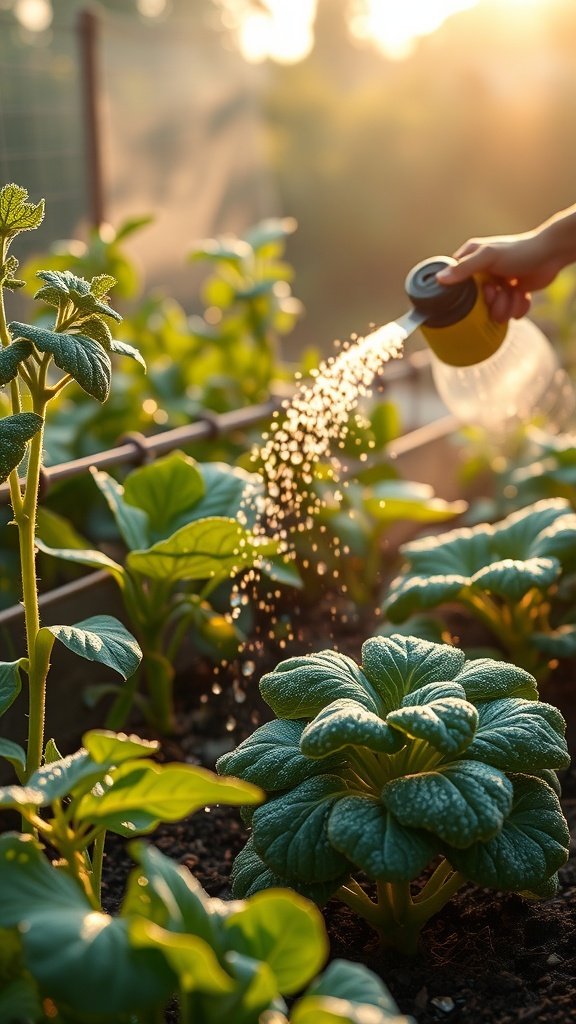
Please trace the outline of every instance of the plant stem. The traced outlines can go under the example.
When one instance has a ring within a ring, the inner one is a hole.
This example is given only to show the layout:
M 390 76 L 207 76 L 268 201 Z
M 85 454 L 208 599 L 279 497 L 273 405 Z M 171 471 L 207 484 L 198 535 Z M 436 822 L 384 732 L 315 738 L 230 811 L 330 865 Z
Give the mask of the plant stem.
M 105 828 L 95 839 L 92 852 L 92 886 L 94 893 L 99 905 L 101 904 L 101 890 L 103 862 L 104 848 L 106 836 Z

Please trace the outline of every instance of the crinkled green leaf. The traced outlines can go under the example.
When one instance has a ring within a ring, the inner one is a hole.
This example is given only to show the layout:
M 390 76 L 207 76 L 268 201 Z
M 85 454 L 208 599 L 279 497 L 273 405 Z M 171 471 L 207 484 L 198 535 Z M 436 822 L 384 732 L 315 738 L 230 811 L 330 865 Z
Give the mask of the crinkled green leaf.
M 572 624 L 565 624 L 546 633 L 536 631 L 531 634 L 531 643 L 540 651 L 552 658 L 568 658 L 573 657 L 576 653 L 576 625 Z
M 410 574 L 403 576 L 398 576 L 391 583 L 386 597 L 382 605 L 383 611 L 391 623 L 399 623 L 419 610 L 423 610 L 436 607 L 441 604 L 456 600 L 466 586 L 467 581 L 465 577 L 457 574 L 431 575 Z
M 344 763 L 342 757 L 333 757 L 320 762 L 303 755 L 300 749 L 300 742 L 305 722 L 278 719 L 264 724 L 232 751 L 221 756 L 216 763 L 217 772 L 238 776 L 270 792 L 284 790 L 318 774 L 328 772 L 337 773 L 340 766 Z
M 98 298 L 104 298 L 112 289 L 117 283 L 116 278 L 108 274 L 101 274 L 92 278 L 90 284 L 90 290 L 93 295 Z M 145 223 L 147 223 L 149 219 L 145 219 Z
M 82 333 L 96 341 L 108 352 L 112 352 L 113 339 L 111 331 L 107 323 L 99 316 L 95 315 L 82 321 Z M 39 297 L 44 290 L 44 289 L 35 296 Z M 42 296 L 47 301 L 46 297 Z
M 425 740 L 429 744 L 444 755 L 457 756 L 465 750 L 473 740 L 478 720 L 478 712 L 470 702 L 454 697 L 447 697 L 422 705 L 406 706 L 391 712 L 387 717 L 387 723 L 410 738 Z
M 0 715 L 4 714 L 13 703 L 21 691 L 22 683 L 20 671 L 25 663 L 23 658 L 13 662 L 0 662 Z
M 254 544 L 250 534 L 234 519 L 222 517 L 213 517 L 192 522 L 181 528 L 169 538 L 160 541 L 145 550 L 134 550 L 129 553 L 126 564 L 129 570 L 152 578 L 175 582 L 179 580 L 207 580 L 217 576 L 227 578 L 237 573 L 242 568 L 255 563 L 259 556 L 259 547 Z
M 136 640 L 116 618 L 106 615 L 91 617 L 71 626 L 59 625 L 43 627 L 39 632 L 37 642 L 43 638 L 45 633 L 49 633 L 72 652 L 89 661 L 94 661 L 109 667 L 126 679 L 134 674 L 142 658 L 142 652 Z
M 315 906 L 295 893 L 280 889 L 274 889 L 255 894 L 248 902 L 227 918 L 223 930 L 229 942 L 229 948 L 268 964 L 275 977 L 278 991 L 284 995 L 289 995 L 298 991 L 311 980 L 326 960 L 328 952 L 328 944 L 322 916 Z
M 27 783 L 27 787 L 37 790 L 43 794 L 43 805 L 47 805 L 61 799 L 71 793 L 78 785 L 96 781 L 101 778 L 105 770 L 102 765 L 94 763 L 86 749 L 80 749 L 74 753 L 42 766 L 33 773 Z
M 349 873 L 347 861 L 344 869 L 336 878 L 323 882 L 312 883 L 302 877 L 291 880 L 281 877 L 270 870 L 256 851 L 252 837 L 251 836 L 234 861 L 231 877 L 232 894 L 236 897 L 247 898 L 262 890 L 270 888 L 291 888 L 306 898 L 311 900 L 319 906 L 323 906 L 345 880 Z
M 7 384 L 17 376 L 19 365 L 23 361 L 31 354 L 32 346 L 29 342 L 22 340 L 13 342 L 5 348 L 0 350 L 0 386 Z
M 18 466 L 24 457 L 27 443 L 42 428 L 43 418 L 33 412 L 24 412 L 0 418 L 0 483 L 6 481 L 12 470 Z
M 499 834 L 485 843 L 476 843 L 467 849 L 457 849 L 446 851 L 448 859 L 454 868 L 481 886 L 512 891 L 537 890 L 568 860 L 570 836 L 557 796 L 544 781 L 525 775 L 518 775 L 513 778 L 514 796 L 512 808 Z
M 202 474 L 195 461 L 181 452 L 176 451 L 132 472 L 125 479 L 123 500 L 130 508 L 135 507 L 146 514 L 149 525 L 151 540 L 157 540 L 168 536 L 174 531 L 170 528 L 180 516 L 192 510 L 205 493 L 205 486 Z M 131 544 L 131 547 L 143 547 L 142 543 L 138 545 Z
M 347 698 L 357 702 L 373 713 L 378 713 L 381 705 L 378 695 L 362 671 L 350 657 L 341 653 L 328 650 L 313 654 L 294 657 L 284 660 L 273 671 L 261 677 L 260 688 L 262 696 L 278 717 L 292 719 L 312 717 L 336 698 Z
M 401 707 L 423 706 L 449 698 L 454 698 L 465 700 L 467 696 L 463 687 L 460 683 L 454 680 L 444 682 L 434 682 L 428 683 L 406 694 L 402 700 Z
M 387 753 L 394 753 L 404 745 L 404 739 L 377 715 L 366 709 L 364 705 L 347 698 L 339 698 L 321 710 L 303 731 L 301 741 L 301 750 L 305 757 L 323 759 L 334 754 L 348 746 L 360 746 L 376 752 Z
M 28 202 L 28 191 L 23 187 L 11 183 L 3 186 L 0 190 L 0 237 L 10 238 L 25 230 L 32 230 L 38 227 L 44 218 L 44 200 L 40 200 L 37 204 Z
M 255 849 L 272 871 L 281 877 L 298 879 L 303 876 L 307 881 L 320 882 L 327 881 L 341 875 L 346 867 L 346 859 L 330 843 L 327 830 L 328 820 L 334 804 L 346 794 L 346 789 L 341 780 L 333 776 L 323 776 L 305 781 L 293 789 L 269 800 L 255 811 L 253 818 L 253 836 Z
M 405 695 L 431 682 L 443 682 L 453 680 L 464 664 L 465 656 L 463 652 L 449 645 L 435 643 L 417 638 L 395 634 L 389 637 L 376 636 L 369 639 L 362 645 L 362 669 L 383 701 L 386 712 L 399 707 Z
M 19 927 L 26 963 L 45 995 L 62 1002 L 74 1012 L 84 1014 L 88 1006 L 93 1014 L 116 1014 L 133 1011 L 141 1007 L 162 1006 L 174 986 L 174 977 L 161 956 L 152 951 L 134 949 L 129 940 L 127 922 L 93 909 L 77 884 L 71 877 L 51 866 L 32 838 L 8 833 L 0 838 L 0 927 Z
M 556 769 L 566 768 L 570 761 L 565 738 L 565 722 L 560 712 L 552 705 L 532 700 L 526 701 L 520 698 L 504 698 L 479 705 L 479 720 L 476 735 L 466 754 L 467 758 L 484 762 L 508 772 L 529 771 L 547 768 Z
M 336 803 L 330 815 L 328 826 L 328 833 L 331 844 L 371 878 L 391 881 L 414 880 L 439 851 L 439 845 L 435 837 L 421 829 L 402 826 L 377 798 L 361 795 L 343 797 Z
M 485 841 L 491 838 L 500 830 L 512 804 L 512 784 L 499 770 L 483 763 L 463 760 L 433 770 L 396 779 L 385 784 L 382 793 L 382 801 L 402 825 L 429 830 L 443 841 L 459 848 L 464 848 L 479 840 Z
M 68 270 L 39 271 L 37 276 L 43 280 L 52 291 L 60 294 L 64 303 L 71 301 L 79 312 L 86 314 L 95 313 L 109 317 L 119 322 L 123 318 L 107 303 L 102 301 L 102 283 L 115 280 L 107 276 L 101 276 L 94 279 L 90 282 L 83 278 L 79 277 Z M 43 297 L 41 293 L 46 289 L 41 288 L 35 297 Z M 111 289 L 107 288 L 104 295 Z
M 510 663 L 486 658 L 468 660 L 456 677 L 456 681 L 463 686 L 468 699 L 474 703 L 506 697 L 519 697 L 529 700 L 538 700 L 537 684 L 535 678 L 527 671 Z
M 36 326 L 14 322 L 9 325 L 13 337 L 26 339 L 32 342 L 39 351 L 51 353 L 56 365 L 70 375 L 92 397 L 101 402 L 106 400 L 110 391 L 111 375 L 111 364 L 109 355 L 99 343 L 91 338 L 80 333 L 72 334 L 59 333 Z
M 471 587 L 478 588 L 512 601 L 519 601 L 531 589 L 535 587 L 543 591 L 547 590 L 558 577 L 561 571 L 561 563 L 555 558 L 532 557 L 524 559 L 505 559 L 497 561 L 473 574 L 471 578 Z
M 125 499 L 124 487 L 111 476 L 105 472 L 91 466 L 91 471 L 94 481 L 103 495 L 114 517 L 121 535 L 129 550 L 145 548 L 151 543 L 150 527 L 147 513 L 144 509 L 136 507 Z

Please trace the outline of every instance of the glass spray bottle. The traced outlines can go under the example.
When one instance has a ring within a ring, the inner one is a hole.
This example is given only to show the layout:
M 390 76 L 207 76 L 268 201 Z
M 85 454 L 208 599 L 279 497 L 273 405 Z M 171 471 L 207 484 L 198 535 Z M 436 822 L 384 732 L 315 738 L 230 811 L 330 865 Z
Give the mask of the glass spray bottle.
M 576 409 L 576 395 L 568 375 L 559 365 L 557 355 L 542 331 L 528 318 L 499 323 L 491 319 L 483 294 L 482 277 L 470 278 L 458 284 L 446 286 L 437 281 L 436 274 L 445 267 L 457 263 L 453 258 L 441 256 L 424 260 L 411 270 L 406 279 L 406 291 L 422 321 L 420 329 L 431 350 L 433 378 L 439 394 L 448 408 L 461 422 L 480 425 L 494 433 L 500 433 L 535 418 L 550 430 L 557 431 L 569 428 Z

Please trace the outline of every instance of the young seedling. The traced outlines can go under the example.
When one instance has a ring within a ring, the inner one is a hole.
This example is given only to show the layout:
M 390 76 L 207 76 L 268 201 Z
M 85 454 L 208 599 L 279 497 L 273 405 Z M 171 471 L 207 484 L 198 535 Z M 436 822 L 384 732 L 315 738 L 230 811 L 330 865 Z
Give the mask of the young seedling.
M 406 566 L 392 583 L 383 605 L 383 612 L 392 623 L 404 622 L 411 614 L 450 604 L 463 606 L 487 627 L 510 658 L 530 671 L 542 681 L 550 674 L 550 660 L 573 655 L 576 651 L 576 624 L 572 616 L 559 622 L 558 585 L 576 566 L 576 515 L 566 499 L 558 498 L 539 501 L 510 515 L 499 523 L 456 529 L 440 536 L 424 537 L 400 547 Z
M 142 670 L 146 680 L 146 695 L 137 694 L 136 676 L 120 691 L 107 722 L 116 729 L 122 725 L 134 699 L 138 699 L 153 727 L 166 734 L 175 730 L 173 694 L 174 663 L 181 644 L 188 637 L 216 660 L 235 658 L 244 637 L 234 623 L 230 607 L 224 614 L 211 604 L 216 591 L 233 578 L 257 567 L 269 576 L 298 586 L 298 575 L 277 558 L 279 542 L 252 532 L 263 487 L 259 476 L 218 463 L 199 464 L 179 451 L 130 473 L 122 485 L 101 470 L 92 473 L 113 514 L 127 553 L 124 565 L 97 550 L 55 549 L 37 541 L 38 549 L 69 561 L 107 571 L 119 586 L 131 624 L 144 652 Z
M 130 849 L 138 865 L 129 878 L 126 895 L 117 918 L 95 909 L 87 896 L 69 877 L 51 868 L 31 837 L 8 835 L 0 838 L 0 926 L 21 928 L 24 970 L 12 965 L 12 977 L 0 995 L 1 1016 L 41 1020 L 40 998 L 49 999 L 53 1018 L 76 1024 L 81 1022 L 151 1024 L 164 1020 L 164 1009 L 170 997 L 177 994 L 180 1024 L 215 1024 L 225 1018 L 237 1024 L 316 1024 L 320 1022 L 348 1024 L 365 1020 L 375 1024 L 414 1024 L 413 1020 L 400 1014 L 382 981 L 364 966 L 336 960 L 316 978 L 327 957 L 328 943 L 322 918 L 315 906 L 290 890 L 271 890 L 246 900 L 227 902 L 210 897 L 188 871 L 151 846 L 132 842 Z M 284 997 L 300 996 L 289 1011 Z
M 422 928 L 465 882 L 542 897 L 555 892 L 555 873 L 568 857 L 569 832 L 560 808 L 556 772 L 569 764 L 562 717 L 556 708 L 538 701 L 535 679 L 522 668 L 489 659 L 467 660 L 462 651 L 447 645 L 396 635 L 368 639 L 363 646 L 361 666 L 345 655 L 330 651 L 286 660 L 260 680 L 261 694 L 278 717 L 219 759 L 216 770 L 234 774 L 265 789 L 269 799 L 251 814 L 252 835 L 233 866 L 233 893 L 241 898 L 273 885 L 287 885 L 321 904 L 336 895 L 361 915 L 379 932 L 384 943 L 413 954 Z M 376 884 L 375 901 L 359 882 L 364 874 Z M 411 888 L 430 864 L 433 869 L 423 886 Z

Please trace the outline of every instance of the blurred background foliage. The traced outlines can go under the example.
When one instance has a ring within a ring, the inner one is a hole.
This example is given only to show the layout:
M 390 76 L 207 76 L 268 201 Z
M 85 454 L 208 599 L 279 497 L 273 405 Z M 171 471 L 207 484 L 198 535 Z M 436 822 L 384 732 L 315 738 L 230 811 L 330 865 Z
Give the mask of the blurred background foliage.
M 275 0 L 109 0 L 101 3 L 98 38 L 99 137 L 107 221 L 116 226 L 135 216 L 153 214 L 149 227 L 127 239 L 128 250 L 141 268 L 143 288 L 162 287 L 194 314 L 202 312 L 202 268 L 186 266 L 186 256 L 197 240 L 223 233 L 243 234 L 253 223 L 271 216 L 294 217 L 299 227 L 288 240 L 287 258 L 294 266 L 305 313 L 284 345 L 290 358 L 312 344 L 328 353 L 333 340 L 398 315 L 405 307 L 402 282 L 411 265 L 428 255 L 451 251 L 469 235 L 524 230 L 575 199 L 576 3 L 564 0 L 453 0 L 462 9 L 393 57 L 372 37 L 358 35 L 359 17 L 371 9 L 381 24 L 439 9 L 440 0 L 399 5 L 356 0 L 293 0 L 288 6 L 293 27 L 300 19 L 307 24 L 311 42 L 301 59 L 247 61 L 239 48 L 238 37 L 249 16 L 265 18 L 282 6 Z M 23 28 L 16 16 L 30 2 L 46 6 L 50 0 L 1 0 L 0 11 L 0 124 L 4 141 L 0 172 L 48 199 L 50 237 L 87 238 L 89 216 L 87 184 L 83 197 L 79 181 L 87 176 L 82 140 L 87 132 L 77 45 L 78 0 L 52 4 L 52 22 L 41 32 Z

